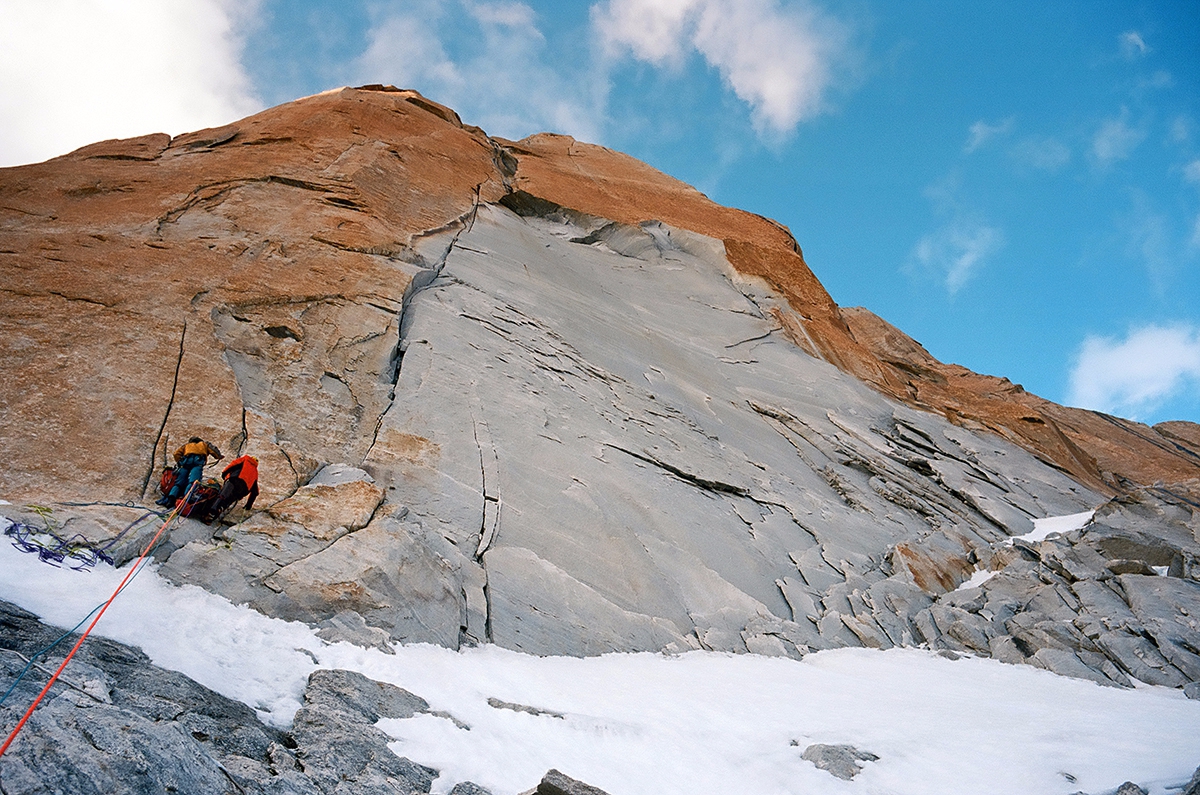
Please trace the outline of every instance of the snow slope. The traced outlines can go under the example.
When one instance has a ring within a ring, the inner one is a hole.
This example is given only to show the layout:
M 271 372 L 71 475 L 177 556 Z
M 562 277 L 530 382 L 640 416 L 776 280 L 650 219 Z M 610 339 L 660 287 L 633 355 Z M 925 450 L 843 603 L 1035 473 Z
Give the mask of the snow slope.
M 99 624 L 97 633 L 141 647 L 160 666 L 181 671 L 214 690 L 253 705 L 267 721 L 286 727 L 297 707 L 306 676 L 318 666 L 352 669 L 411 690 L 471 728 L 432 715 L 380 722 L 398 753 L 443 771 L 433 790 L 437 794 L 468 778 L 504 795 L 528 790 L 550 766 L 619 795 L 642 793 L 955 793 L 1100 793 L 1132 779 L 1160 795 L 1186 781 L 1200 759 L 1200 705 L 1177 690 L 1147 687 L 1126 691 L 979 658 L 946 659 L 925 651 L 847 649 L 814 653 L 801 660 L 696 652 L 673 657 L 654 654 L 615 654 L 591 658 L 535 657 L 488 646 L 457 652 L 429 645 L 396 646 L 396 654 L 321 641 L 304 625 L 271 619 L 194 587 L 172 587 L 149 569 L 133 580 Z M 124 574 L 102 566 L 88 573 L 53 568 L 4 544 L 0 549 L 0 596 L 63 626 L 72 626 L 110 593 Z M 848 743 L 877 755 L 852 782 L 842 782 L 799 758 L 810 743 Z M 558 714 L 535 714 L 489 705 L 488 698 Z

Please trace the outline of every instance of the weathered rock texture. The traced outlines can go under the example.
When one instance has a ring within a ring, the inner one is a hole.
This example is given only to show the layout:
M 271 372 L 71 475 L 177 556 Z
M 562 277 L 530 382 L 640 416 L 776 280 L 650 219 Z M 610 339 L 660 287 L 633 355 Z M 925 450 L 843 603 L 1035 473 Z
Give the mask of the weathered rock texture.
M 317 670 L 311 677 L 292 732 L 282 732 L 262 724 L 250 707 L 217 694 L 178 673 L 156 668 L 139 650 L 93 636 L 84 643 L 67 670 L 0 761 L 0 790 L 9 795 L 55 792 L 98 795 L 178 793 L 232 793 L 271 795 L 335 795 L 339 793 L 427 793 L 436 773 L 388 751 L 386 736 L 371 725 L 381 717 L 410 717 L 425 706 L 422 700 L 402 690 L 348 672 Z M 0 601 L 0 688 L 7 690 L 28 659 L 62 635 L 62 630 L 42 625 L 32 614 Z M 0 720 L 8 731 L 45 683 L 48 675 L 37 668 L 22 681 L 0 710 Z M 52 671 L 78 638 L 70 635 L 49 657 L 46 667 Z
M 810 270 L 789 231 L 772 220 L 713 203 L 697 191 L 623 154 L 564 136 L 541 134 L 516 142 L 502 142 L 519 160 L 513 185 L 520 190 L 569 207 L 628 224 L 657 220 L 721 240 L 731 264 L 744 275 L 762 277 L 785 297 L 788 305 L 772 310 L 782 334 L 803 349 L 908 404 L 941 414 L 957 425 L 997 433 L 1072 474 L 1080 482 L 1101 491 L 1121 490 L 1126 479 L 1141 484 L 1194 478 L 1200 459 L 1200 434 L 1195 423 L 1165 423 L 1154 428 L 1101 414 L 1058 406 L 1028 393 L 1005 379 L 975 374 L 961 367 L 939 363 L 910 338 L 863 308 L 839 309 Z
M 1194 483 L 1192 489 L 1149 488 L 1108 502 L 1082 530 L 1032 543 L 1018 539 L 974 552 L 981 567 L 998 573 L 977 587 L 964 588 L 941 596 L 913 619 L 931 647 L 989 655 L 1008 662 L 1023 663 L 1105 684 L 1129 685 L 1131 679 L 1177 688 L 1200 678 L 1200 515 L 1194 513 L 1200 498 Z
M 1045 403 L 1004 382 L 938 363 L 911 340 L 867 312 L 837 308 L 808 268 L 787 229 L 760 217 L 717 205 L 691 188 L 623 155 L 556 135 L 499 141 L 411 91 L 377 87 L 326 92 L 212 131 L 100 143 L 45 163 L 0 171 L 0 349 L 7 375 L 0 387 L 0 497 L 47 504 L 65 531 L 104 540 L 136 518 L 168 452 L 193 433 L 261 459 L 263 494 L 255 512 L 230 530 L 184 521 L 158 553 L 164 576 L 199 585 L 272 615 L 313 623 L 325 637 L 385 648 L 395 640 L 457 645 L 488 642 L 540 654 L 698 648 L 797 656 L 817 647 L 919 645 L 976 652 L 1120 685 L 1134 679 L 1178 685 L 1195 680 L 1196 529 L 1192 491 L 1153 485 L 1198 477 L 1197 426 L 1171 422 L 1156 429 Z M 1037 518 L 1092 509 L 1121 493 L 1079 537 L 1007 546 Z M 955 590 L 980 565 L 1002 572 L 971 593 Z M 139 547 L 136 533 L 119 547 L 122 560 Z
M 853 746 L 845 745 L 811 744 L 802 753 L 802 759 L 813 763 L 816 767 L 844 780 L 851 780 L 863 769 L 860 763 L 878 761 L 879 757 L 869 752 L 861 751 Z
M 604 791 L 570 777 L 555 769 L 551 769 L 542 779 L 535 791 L 536 795 L 608 795 Z

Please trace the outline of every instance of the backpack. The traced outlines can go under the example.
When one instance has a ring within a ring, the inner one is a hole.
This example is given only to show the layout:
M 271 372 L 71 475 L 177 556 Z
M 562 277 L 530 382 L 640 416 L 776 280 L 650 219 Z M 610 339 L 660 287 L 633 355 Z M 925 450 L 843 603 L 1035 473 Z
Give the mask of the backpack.
M 205 520 L 220 492 L 220 485 L 214 479 L 207 479 L 196 483 L 188 500 L 179 510 L 180 516 Z
M 175 482 L 177 475 L 176 468 L 169 467 L 164 469 L 160 478 L 159 487 L 161 494 L 164 496 L 168 495 Z

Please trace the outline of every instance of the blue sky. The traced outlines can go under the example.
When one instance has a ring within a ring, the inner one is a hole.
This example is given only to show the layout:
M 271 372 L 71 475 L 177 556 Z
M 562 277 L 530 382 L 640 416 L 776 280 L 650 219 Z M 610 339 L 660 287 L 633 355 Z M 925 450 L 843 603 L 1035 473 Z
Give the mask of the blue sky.
M 0 164 L 14 164 L 53 156 L 93 140 L 163 130 L 173 133 L 223 123 L 252 111 L 339 85 L 380 82 L 416 88 L 493 134 L 516 138 L 549 129 L 626 151 L 730 204 L 777 219 L 792 229 L 814 271 L 841 305 L 864 305 L 916 338 L 940 359 L 1011 379 L 1046 398 L 1149 421 L 1200 418 L 1200 4 L 1193 2 L 884 2 L 880 0 L 606 0 L 520 3 L 509 0 L 260 0 L 250 3 L 227 0 L 0 0 Z

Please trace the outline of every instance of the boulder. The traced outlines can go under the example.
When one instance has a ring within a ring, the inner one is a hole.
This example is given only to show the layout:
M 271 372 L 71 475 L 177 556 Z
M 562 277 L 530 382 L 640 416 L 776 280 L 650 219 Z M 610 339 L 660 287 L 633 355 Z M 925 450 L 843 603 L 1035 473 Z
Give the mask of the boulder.
M 608 795 L 603 790 L 569 777 L 555 769 L 551 769 L 544 776 L 535 791 L 536 795 Z
M 842 744 L 838 745 L 812 744 L 805 749 L 801 758 L 814 764 L 817 768 L 828 772 L 835 777 L 849 781 L 863 770 L 859 762 L 879 760 L 877 755 L 859 750 L 853 746 Z

